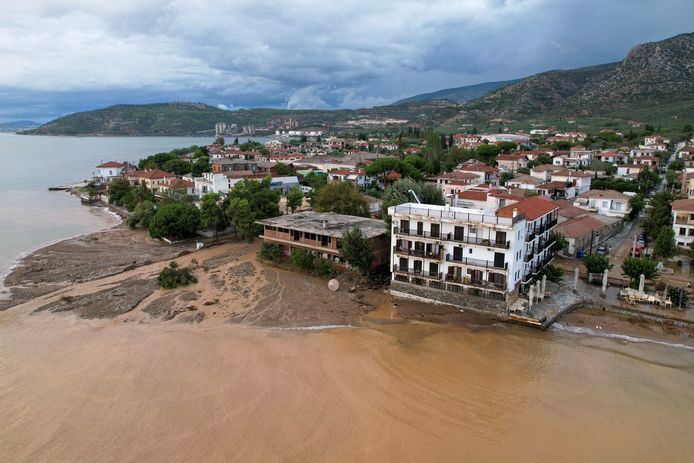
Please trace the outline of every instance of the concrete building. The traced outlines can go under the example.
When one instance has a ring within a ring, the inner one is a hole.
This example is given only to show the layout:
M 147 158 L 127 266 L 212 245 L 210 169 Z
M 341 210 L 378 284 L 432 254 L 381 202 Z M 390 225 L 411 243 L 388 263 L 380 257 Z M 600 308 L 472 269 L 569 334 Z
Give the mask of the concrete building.
M 375 219 L 331 213 L 305 212 L 292 214 L 261 220 L 256 222 L 264 227 L 261 237 L 265 243 L 273 243 L 278 245 L 288 257 L 293 249 L 303 249 L 311 252 L 316 256 L 333 260 L 337 264 L 346 265 L 340 250 L 340 241 L 345 231 L 356 225 L 371 242 L 374 255 L 374 269 L 389 262 L 389 254 L 387 234 L 387 227 L 384 221 Z
M 97 166 L 96 165 L 97 173 L 97 177 L 103 181 L 107 181 L 117 177 L 121 176 L 123 172 L 127 167 L 127 163 L 122 163 L 114 161 L 110 161 Z
M 564 237 L 567 243 L 565 247 L 561 252 L 564 256 L 579 256 L 587 254 L 597 249 L 600 243 L 613 236 L 617 233 L 622 230 L 624 222 L 618 218 L 602 216 L 586 213 L 586 214 L 568 219 L 558 224 L 555 229 L 555 233 L 561 233 Z
M 153 191 L 155 193 L 160 193 L 160 185 L 167 184 L 171 180 L 177 177 L 175 174 L 158 169 L 147 169 L 143 170 L 139 170 L 126 172 L 122 175 L 129 181 L 132 186 L 142 185 Z
M 672 202 L 673 227 L 675 234 L 675 240 L 678 246 L 689 247 L 694 240 L 694 199 L 679 199 Z
M 598 213 L 600 215 L 611 217 L 624 218 L 628 216 L 632 209 L 630 203 L 631 197 L 627 195 L 614 190 L 592 190 L 578 196 L 574 202 L 574 206 L 585 209 L 585 210 Z
M 536 196 L 496 209 L 467 208 L 409 203 L 388 208 L 392 219 L 392 235 L 393 251 L 391 259 L 392 287 L 396 292 L 466 307 L 477 297 L 499 301 L 503 307 L 515 300 L 522 285 L 529 283 L 552 257 L 551 246 L 554 240 L 552 229 L 556 223 L 556 207 L 548 197 Z M 484 302 L 479 302 L 477 310 L 484 309 Z M 478 204 L 482 197 L 474 199 Z

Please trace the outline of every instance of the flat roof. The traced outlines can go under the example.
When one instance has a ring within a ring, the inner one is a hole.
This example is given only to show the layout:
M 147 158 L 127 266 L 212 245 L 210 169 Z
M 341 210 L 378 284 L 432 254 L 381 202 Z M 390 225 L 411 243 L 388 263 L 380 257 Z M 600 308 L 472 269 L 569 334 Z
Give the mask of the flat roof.
M 354 226 L 359 227 L 363 234 L 368 238 L 372 238 L 385 234 L 389 232 L 384 221 L 380 220 L 355 216 L 332 213 L 326 213 L 306 211 L 257 221 L 256 223 L 264 225 L 291 229 L 303 232 L 315 233 L 321 235 L 341 238 L 344 231 Z

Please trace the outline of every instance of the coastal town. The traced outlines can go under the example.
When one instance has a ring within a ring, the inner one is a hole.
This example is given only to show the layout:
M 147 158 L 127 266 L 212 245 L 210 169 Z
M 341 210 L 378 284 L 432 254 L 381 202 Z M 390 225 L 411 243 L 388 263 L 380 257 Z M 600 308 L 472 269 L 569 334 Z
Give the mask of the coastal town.
M 219 239 L 261 241 L 257 259 L 328 279 L 345 272 L 379 284 L 393 296 L 480 313 L 497 319 L 544 328 L 575 307 L 598 307 L 662 322 L 694 326 L 694 315 L 689 311 L 690 265 L 694 232 L 694 138 L 671 139 L 658 134 L 656 128 L 635 123 L 628 134 L 605 129 L 595 133 L 532 128 L 528 133 L 514 132 L 442 134 L 420 127 L 332 135 L 314 128 L 298 129 L 294 120 L 282 121 L 270 121 L 282 129 L 265 142 L 223 139 L 230 132 L 225 124 L 217 123 L 215 143 L 151 155 L 136 164 L 111 160 L 95 166 L 94 179 L 80 191 L 86 204 L 101 200 L 120 210 L 131 227 L 148 229 L 150 236 L 171 243 L 198 243 L 198 247 L 217 244 Z

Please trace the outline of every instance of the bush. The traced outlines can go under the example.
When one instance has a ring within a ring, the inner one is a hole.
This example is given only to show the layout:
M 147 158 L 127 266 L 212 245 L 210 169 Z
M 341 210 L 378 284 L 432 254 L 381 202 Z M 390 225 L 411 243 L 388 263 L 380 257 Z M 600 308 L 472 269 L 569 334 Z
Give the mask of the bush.
M 193 283 L 197 283 L 196 277 L 191 273 L 191 269 L 187 267 L 179 268 L 176 262 L 172 261 L 169 266 L 163 269 L 158 275 L 157 280 L 159 287 L 167 289 L 172 289 L 180 286 L 184 286 Z
M 263 243 L 260 249 L 257 254 L 258 258 L 265 261 L 279 262 L 282 259 L 283 255 L 282 251 L 279 245 L 274 243 Z
M 539 273 L 541 275 L 539 276 L 546 275 L 547 279 L 555 283 L 560 283 L 562 280 L 564 272 L 561 268 L 552 265 L 548 265 L 543 267 Z
M 612 267 L 609 262 L 609 259 L 605 256 L 594 254 L 589 254 L 584 257 L 583 263 L 589 273 L 597 274 L 601 274 Z
M 674 307 L 680 307 L 686 308 L 688 304 L 689 300 L 689 293 L 687 288 L 680 288 L 674 287 L 668 289 L 667 294 L 668 298 L 670 298 Z
M 314 267 L 313 274 L 320 277 L 329 278 L 334 278 L 337 274 L 337 272 L 334 264 L 331 260 L 322 258 L 316 258 L 313 263 Z
M 160 206 L 149 222 L 149 230 L 151 238 L 168 238 L 173 240 L 186 238 L 194 235 L 200 223 L 200 212 L 198 208 L 191 204 L 187 203 L 168 203 Z
M 316 259 L 310 252 L 303 249 L 293 249 L 291 253 L 291 260 L 293 265 L 298 268 L 305 271 L 312 271 L 314 268 L 314 260 Z

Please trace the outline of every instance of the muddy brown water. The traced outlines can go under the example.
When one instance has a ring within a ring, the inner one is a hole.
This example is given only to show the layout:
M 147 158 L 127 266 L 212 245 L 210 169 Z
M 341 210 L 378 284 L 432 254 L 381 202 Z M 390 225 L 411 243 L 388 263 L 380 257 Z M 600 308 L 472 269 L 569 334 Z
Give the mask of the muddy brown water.
M 12 316 L 12 309 L 0 315 L 0 460 L 16 462 L 95 461 L 143 462 L 200 461 L 515 461 L 594 461 L 667 462 L 690 461 L 694 452 L 694 351 L 666 346 L 632 343 L 560 332 L 542 332 L 506 325 L 452 327 L 415 322 L 369 327 L 316 330 L 261 329 L 230 325 L 135 324 L 42 313 L 28 317 Z

